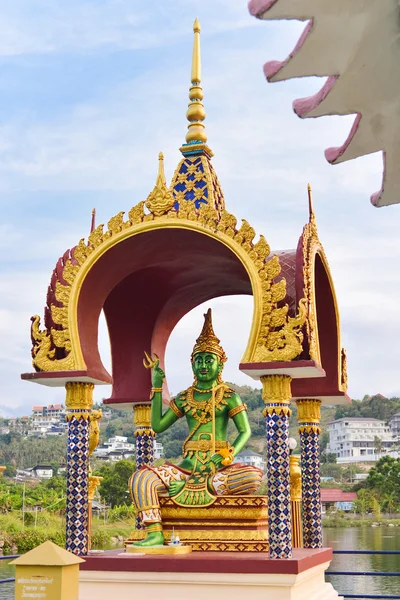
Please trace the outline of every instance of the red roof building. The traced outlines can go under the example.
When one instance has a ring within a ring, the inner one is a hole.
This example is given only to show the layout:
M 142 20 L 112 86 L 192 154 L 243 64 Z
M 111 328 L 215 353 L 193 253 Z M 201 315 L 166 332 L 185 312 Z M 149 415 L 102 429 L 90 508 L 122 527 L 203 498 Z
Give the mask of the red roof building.
M 321 488 L 321 503 L 334 502 L 354 502 L 357 498 L 356 492 L 345 492 L 341 489 L 329 488 Z

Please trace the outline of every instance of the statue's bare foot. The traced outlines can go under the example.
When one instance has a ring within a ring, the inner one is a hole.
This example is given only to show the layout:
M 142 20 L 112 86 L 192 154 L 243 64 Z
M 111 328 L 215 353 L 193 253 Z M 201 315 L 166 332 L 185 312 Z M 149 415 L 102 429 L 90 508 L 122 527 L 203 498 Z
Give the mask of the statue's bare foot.
M 157 532 L 153 532 L 148 534 L 144 540 L 140 541 L 134 543 L 133 546 L 138 547 L 146 547 L 163 545 L 164 543 L 164 536 L 161 530 Z
M 169 490 L 169 496 L 171 497 L 177 495 L 183 488 L 185 484 L 185 481 L 174 481 L 170 483 Z

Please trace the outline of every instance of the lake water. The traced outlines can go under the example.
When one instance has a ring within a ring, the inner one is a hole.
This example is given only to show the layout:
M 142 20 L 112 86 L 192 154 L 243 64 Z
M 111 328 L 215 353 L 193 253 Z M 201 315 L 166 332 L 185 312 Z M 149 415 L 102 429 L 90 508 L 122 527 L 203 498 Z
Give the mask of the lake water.
M 373 528 L 369 527 L 324 529 L 324 545 L 339 550 L 395 550 L 400 551 L 400 527 L 379 527 Z M 348 594 L 358 594 L 400 595 L 400 577 L 340 576 L 327 576 L 327 580 L 343 595 Z M 341 571 L 383 571 L 400 572 L 400 555 L 374 555 L 336 555 L 328 570 Z M 0 600 L 13 600 L 14 584 L 0 584 Z M 8 565 L 6 560 L 0 560 L 0 579 L 15 576 L 14 567 Z
M 400 551 L 400 527 L 391 527 L 383 526 L 374 528 L 369 527 L 339 528 L 324 529 L 324 545 L 329 546 L 336 550 L 351 550 Z M 347 594 L 390 595 L 400 595 L 400 577 L 348 576 L 327 576 L 327 580 L 331 582 L 335 589 L 343 595 Z M 400 572 L 400 554 L 398 555 L 335 555 L 328 571 L 376 571 L 383 571 Z
M 11 577 L 15 577 L 15 567 L 8 564 L 10 562 L 7 560 L 0 560 L 0 579 L 5 579 Z M 0 584 L 0 600 L 13 600 L 14 596 L 14 583 L 7 583 L 3 584 Z

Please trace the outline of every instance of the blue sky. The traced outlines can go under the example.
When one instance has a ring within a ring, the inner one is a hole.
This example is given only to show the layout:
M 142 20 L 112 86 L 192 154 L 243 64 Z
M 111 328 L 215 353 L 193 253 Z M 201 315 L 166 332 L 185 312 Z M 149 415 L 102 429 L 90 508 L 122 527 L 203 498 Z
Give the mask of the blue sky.
M 331 265 L 341 311 L 343 344 L 348 350 L 350 394 L 357 399 L 367 393 L 400 394 L 397 368 L 400 361 L 400 321 L 396 303 L 400 292 L 398 226 L 399 206 L 377 209 L 370 205 L 369 196 L 381 185 L 382 157 L 378 154 L 333 167 L 326 163 L 322 152 L 328 146 L 339 145 L 347 136 L 353 117 L 299 120 L 291 110 L 292 99 L 312 94 L 322 86 L 323 80 L 303 79 L 268 85 L 261 70 L 265 61 L 284 58 L 294 46 L 304 25 L 296 22 L 260 22 L 250 16 L 243 0 L 175 0 L 171 1 L 103 0 L 62 2 L 58 0 L 3 0 L 0 6 L 0 282 L 1 387 L 0 415 L 28 414 L 32 404 L 63 401 L 63 389 L 49 389 L 19 380 L 19 373 L 31 370 L 29 327 L 31 314 L 42 314 L 48 282 L 57 258 L 89 232 L 91 208 L 96 207 L 98 224 L 145 198 L 155 183 L 158 151 L 164 151 L 167 180 L 171 178 L 180 157 L 179 147 L 185 139 L 193 21 L 197 15 L 202 25 L 201 38 L 207 133 L 228 209 L 251 223 L 277 249 L 295 247 L 307 216 L 307 182 L 312 184 L 319 231 Z M 246 343 L 251 313 L 251 298 L 230 298 L 213 301 L 215 329 L 230 356 L 224 376 L 229 380 L 252 385 L 252 381 L 238 372 L 237 366 Z M 189 354 L 200 329 L 204 307 L 200 307 L 184 318 L 172 335 L 167 354 L 167 372 L 171 389 L 174 393 L 191 383 Z M 101 348 L 105 364 L 109 364 L 106 331 L 101 323 Z M 97 388 L 96 399 L 109 395 L 108 388 Z

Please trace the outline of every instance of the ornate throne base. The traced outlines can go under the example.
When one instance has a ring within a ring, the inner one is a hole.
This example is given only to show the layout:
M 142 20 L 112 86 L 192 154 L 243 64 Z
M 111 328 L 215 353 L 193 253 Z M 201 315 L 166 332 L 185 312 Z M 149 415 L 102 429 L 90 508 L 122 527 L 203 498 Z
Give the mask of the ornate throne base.
M 176 505 L 171 498 L 160 498 L 161 509 L 165 539 L 169 542 L 173 531 L 178 534 L 182 543 L 190 544 L 193 551 L 209 551 L 260 552 L 268 551 L 267 496 L 219 496 L 211 507 L 181 507 Z M 126 543 L 130 544 L 139 538 L 141 532 L 134 532 Z

